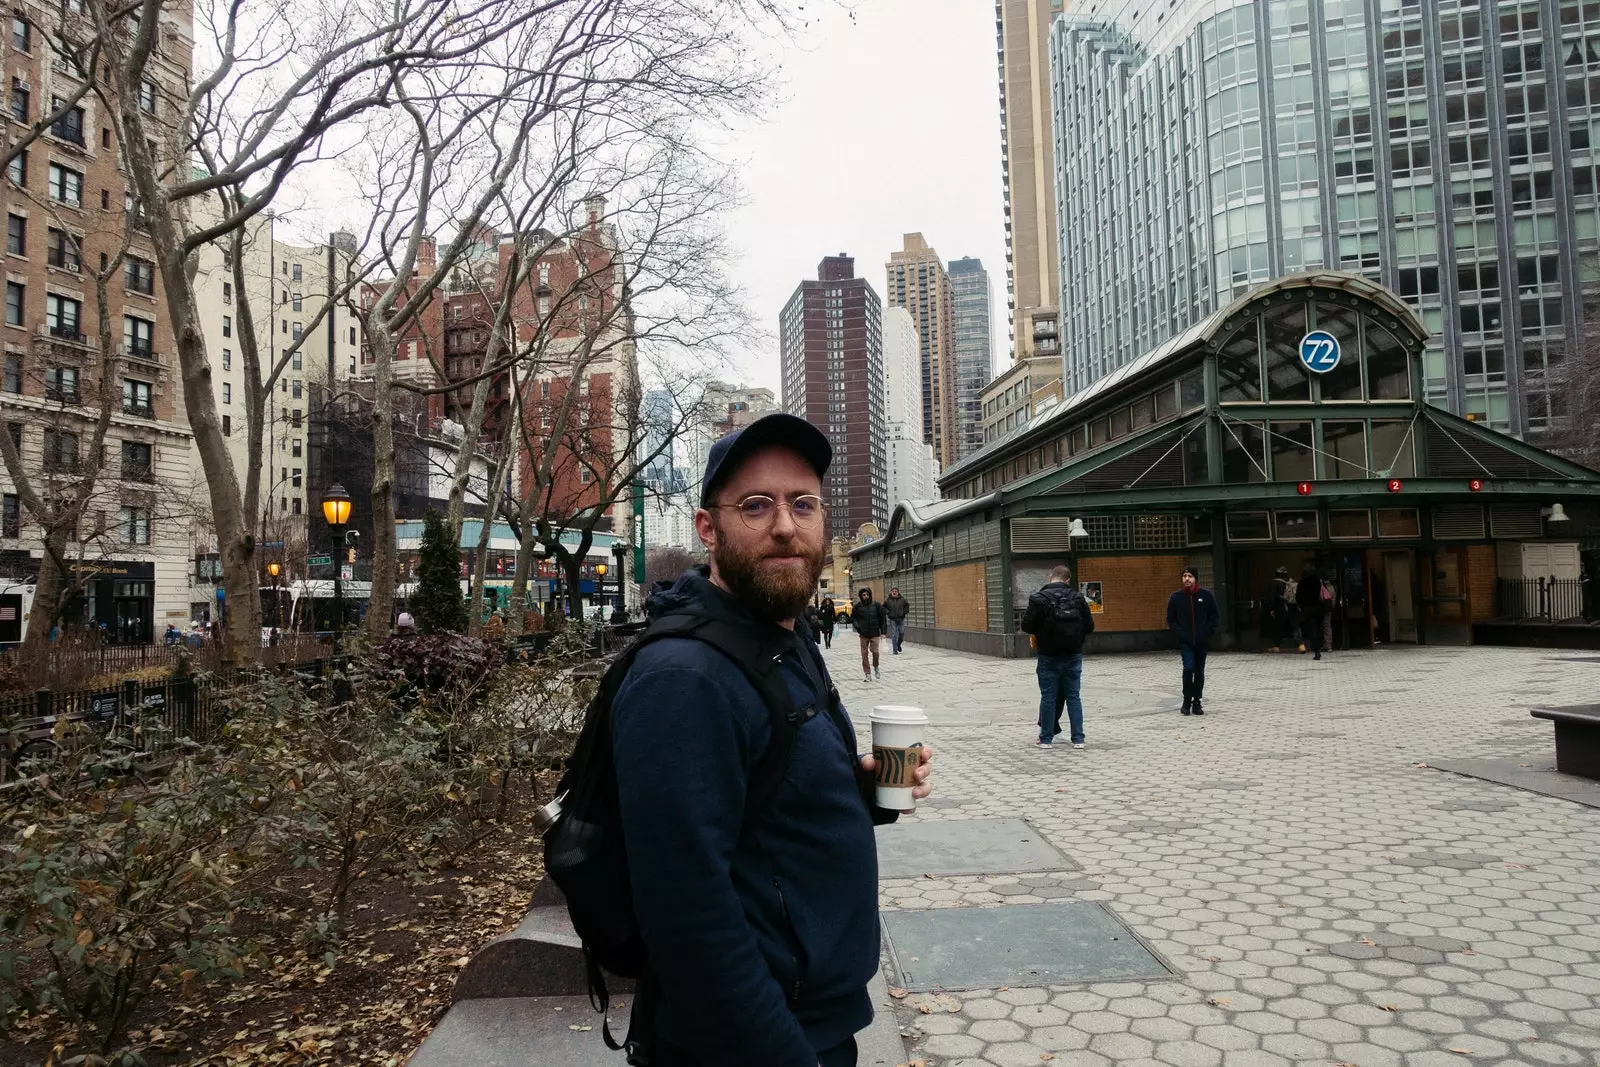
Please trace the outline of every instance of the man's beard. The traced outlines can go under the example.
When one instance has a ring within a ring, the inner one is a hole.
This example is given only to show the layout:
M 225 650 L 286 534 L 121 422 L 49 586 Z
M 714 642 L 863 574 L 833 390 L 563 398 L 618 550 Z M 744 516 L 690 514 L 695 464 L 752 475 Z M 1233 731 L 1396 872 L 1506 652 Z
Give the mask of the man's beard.
M 802 557 L 804 568 L 764 566 L 768 553 L 744 553 L 723 537 L 718 523 L 718 546 L 713 554 L 718 574 L 731 593 L 756 617 L 773 622 L 784 622 L 799 616 L 815 590 L 823 568 L 824 552 L 822 543 L 811 545 L 802 535 L 766 551 Z

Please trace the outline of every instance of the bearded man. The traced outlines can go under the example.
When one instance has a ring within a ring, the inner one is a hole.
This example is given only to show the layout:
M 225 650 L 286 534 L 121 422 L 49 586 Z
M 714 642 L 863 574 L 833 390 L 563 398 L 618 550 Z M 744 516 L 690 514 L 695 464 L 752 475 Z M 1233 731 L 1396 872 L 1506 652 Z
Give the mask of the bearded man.
M 654 1000 L 651 1067 L 848 1067 L 857 1063 L 854 1035 L 873 1018 L 866 986 L 880 964 L 874 826 L 898 815 L 871 805 L 872 758 L 855 754 L 855 734 L 813 642 L 794 631 L 822 570 L 827 526 L 821 487 L 832 449 L 818 429 L 793 416 L 773 413 L 720 440 L 710 450 L 695 524 L 710 561 L 653 598 L 653 612 L 711 614 L 750 630 L 780 669 L 799 719 L 783 778 L 759 812 L 747 812 L 753 773 L 772 739 L 772 724 L 759 694 L 738 664 L 701 640 L 664 638 L 641 649 L 612 703 L 613 756 L 635 908 L 651 967 L 635 1003 Z M 926 748 L 914 796 L 931 793 Z

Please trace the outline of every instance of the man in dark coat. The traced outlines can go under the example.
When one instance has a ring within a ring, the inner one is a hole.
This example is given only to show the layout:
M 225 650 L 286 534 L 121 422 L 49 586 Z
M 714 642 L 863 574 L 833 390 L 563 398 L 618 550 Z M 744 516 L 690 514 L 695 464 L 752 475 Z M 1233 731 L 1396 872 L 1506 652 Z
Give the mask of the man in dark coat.
M 769 714 L 745 670 L 708 644 L 684 637 L 659 639 L 639 652 L 613 700 L 611 726 L 619 818 L 626 845 L 634 909 L 650 962 L 632 1025 L 651 1024 L 651 1067 L 854 1067 L 856 1033 L 873 1018 L 868 985 L 879 969 L 878 867 L 873 827 L 898 816 L 873 805 L 872 759 L 854 753 L 855 732 L 814 647 L 795 629 L 822 570 L 827 530 L 821 493 L 831 451 L 819 431 L 792 416 L 775 413 L 722 439 L 711 449 L 695 524 L 710 561 L 651 598 L 659 614 L 707 614 L 743 628 L 769 649 L 795 707 L 817 712 L 797 726 L 782 783 L 758 815 L 746 811 L 758 765 L 772 738 Z M 919 800 L 930 792 L 926 749 L 912 795 Z M 638 1005 L 658 1005 L 647 1020 Z
M 892 654 L 899 655 L 902 649 L 906 619 L 909 612 L 909 604 L 901 594 L 898 588 L 894 587 L 884 605 L 884 609 L 888 619 L 892 650 Z
M 834 602 L 831 597 L 824 597 L 819 610 L 819 615 L 822 639 L 825 648 L 831 648 L 831 639 L 833 635 L 837 619 L 837 612 Z
M 1037 651 L 1036 672 L 1040 686 L 1039 747 L 1052 747 L 1053 737 L 1061 732 L 1060 723 L 1063 707 L 1068 711 L 1073 749 L 1083 749 L 1086 743 L 1081 696 L 1082 650 L 1085 637 L 1094 631 L 1094 620 L 1086 598 L 1070 585 L 1072 571 L 1064 565 L 1053 568 L 1046 584 L 1030 597 L 1020 628 L 1034 637 Z
M 870 588 L 862 587 L 852 613 L 852 624 L 860 640 L 861 656 L 864 680 L 870 681 L 879 676 L 879 639 L 888 631 L 888 617 L 883 606 L 875 602 Z
M 1313 648 L 1315 660 L 1320 660 L 1322 655 L 1324 630 L 1323 619 L 1325 611 L 1322 580 L 1314 567 L 1308 564 L 1304 570 L 1297 586 L 1295 600 L 1302 636 L 1300 651 L 1304 651 L 1307 643 Z
M 1182 667 L 1182 715 L 1204 715 L 1202 702 L 1209 640 L 1219 623 L 1219 614 L 1213 593 L 1199 585 L 1197 572 L 1186 566 L 1181 573 L 1182 587 L 1170 595 L 1167 607 L 1167 624 L 1178 638 Z

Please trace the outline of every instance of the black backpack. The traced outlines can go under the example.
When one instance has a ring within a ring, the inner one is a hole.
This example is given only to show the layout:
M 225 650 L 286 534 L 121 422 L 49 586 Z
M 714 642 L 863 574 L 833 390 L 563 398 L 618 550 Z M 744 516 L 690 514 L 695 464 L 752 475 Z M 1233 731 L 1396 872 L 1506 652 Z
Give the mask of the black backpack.
M 558 812 L 544 834 L 545 870 L 565 896 L 574 931 L 582 941 L 591 1001 L 597 1012 L 605 1013 L 610 1001 L 603 972 L 635 980 L 645 976 L 647 955 L 634 910 L 612 753 L 611 710 L 616 693 L 640 651 L 657 640 L 685 637 L 707 643 L 739 667 L 761 696 L 770 718 L 771 740 L 754 767 L 744 815 L 745 827 L 768 806 L 787 772 L 798 728 L 820 711 L 839 723 L 838 697 L 809 638 L 802 641 L 801 663 L 831 703 L 830 708 L 796 707 L 781 673 L 782 648 L 740 621 L 696 612 L 679 612 L 654 618 L 639 638 L 609 667 L 585 715 L 585 721 L 557 788 Z M 613 1038 L 607 1017 L 602 1026 L 604 1041 L 612 1050 L 638 1050 L 632 1028 L 621 1045 Z M 634 1018 L 640 1019 L 638 1000 L 645 995 L 643 980 L 637 993 Z
M 1080 597 L 1068 590 L 1048 596 L 1051 606 L 1050 621 L 1057 635 L 1069 643 L 1074 642 L 1081 643 L 1085 635 L 1084 617 L 1079 603 Z

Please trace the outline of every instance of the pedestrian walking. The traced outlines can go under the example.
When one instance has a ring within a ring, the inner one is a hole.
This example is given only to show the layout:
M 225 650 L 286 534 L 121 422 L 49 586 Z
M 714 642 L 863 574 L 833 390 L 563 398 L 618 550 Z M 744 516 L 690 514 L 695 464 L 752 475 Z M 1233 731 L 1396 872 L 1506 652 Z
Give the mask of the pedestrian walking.
M 855 733 L 816 648 L 793 631 L 823 568 L 827 529 L 820 492 L 832 450 L 820 431 L 796 417 L 773 413 L 720 440 L 711 449 L 695 526 L 710 559 L 659 594 L 655 625 L 683 623 L 683 636 L 660 636 L 642 645 L 617 687 L 609 717 L 619 819 L 631 878 L 632 904 L 648 962 L 636 991 L 629 1043 L 641 1043 L 652 1067 L 729 1067 L 753 1063 L 806 1067 L 854 1067 L 856 1033 L 873 1018 L 867 984 L 879 971 L 878 872 L 873 827 L 898 816 L 873 804 L 872 758 L 855 754 Z M 914 772 L 918 800 L 931 792 L 927 748 Z M 738 660 L 726 649 L 736 641 L 754 651 Z M 774 691 L 790 697 L 778 711 Z
M 860 640 L 861 658 L 864 680 L 870 681 L 880 676 L 879 659 L 879 640 L 888 629 L 888 619 L 883 605 L 875 602 L 870 588 L 862 587 L 851 613 L 852 625 Z
M 1219 614 L 1213 593 L 1199 585 L 1198 574 L 1193 568 L 1185 567 L 1181 573 L 1181 588 L 1170 595 L 1167 607 L 1167 623 L 1178 639 L 1182 668 L 1182 715 L 1204 715 L 1203 695 L 1209 640 L 1219 624 Z
M 820 615 L 823 644 L 825 648 L 831 648 L 831 642 L 837 619 L 837 611 L 833 599 L 825 596 L 820 608 Z
M 898 587 L 892 587 L 889 596 L 885 602 L 884 609 L 888 619 L 893 655 L 899 655 L 902 649 L 906 619 L 909 612 L 909 604 L 901 595 Z
M 1324 599 L 1327 594 L 1320 576 L 1313 565 L 1308 562 L 1296 586 L 1295 600 L 1301 631 L 1300 651 L 1305 652 L 1309 643 L 1314 653 L 1313 660 L 1321 660 L 1323 650 L 1324 620 L 1328 606 Z
M 1082 750 L 1086 744 L 1081 696 L 1082 648 L 1085 637 L 1094 631 L 1094 620 L 1086 599 L 1070 585 L 1072 576 L 1069 567 L 1062 565 L 1052 568 L 1045 586 L 1030 596 L 1020 628 L 1034 637 L 1037 650 L 1036 672 L 1040 688 L 1039 747 L 1052 747 L 1054 737 L 1061 732 L 1060 722 L 1064 706 L 1068 714 L 1073 748 Z
M 804 615 L 813 644 L 820 644 L 822 627 L 821 610 L 819 605 L 813 604 L 806 608 Z
M 1280 566 L 1263 596 L 1262 621 L 1262 633 L 1270 652 L 1279 652 L 1285 642 L 1292 641 L 1294 634 L 1292 613 L 1287 593 L 1290 581 L 1288 568 Z

